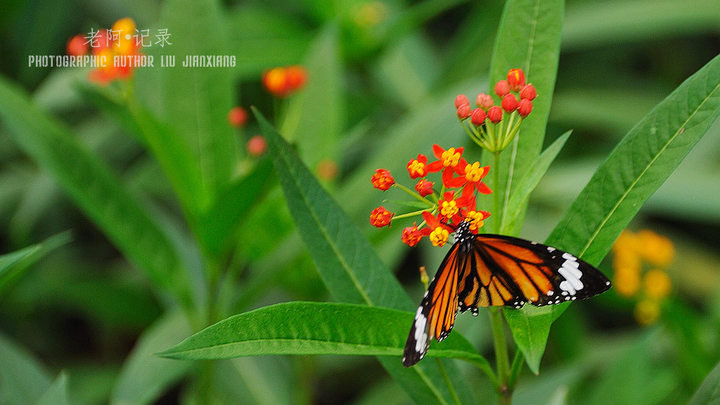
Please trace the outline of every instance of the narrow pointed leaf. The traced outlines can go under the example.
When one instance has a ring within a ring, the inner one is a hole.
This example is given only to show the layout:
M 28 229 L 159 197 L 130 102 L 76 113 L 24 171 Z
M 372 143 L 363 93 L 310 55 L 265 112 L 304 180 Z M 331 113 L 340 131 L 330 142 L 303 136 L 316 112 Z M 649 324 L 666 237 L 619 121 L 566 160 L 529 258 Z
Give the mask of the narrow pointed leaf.
M 306 86 L 294 97 L 290 99 L 281 132 L 288 139 L 297 144 L 300 155 L 309 166 L 314 167 L 321 159 L 335 159 L 338 140 L 344 125 L 344 99 L 341 92 L 342 86 L 342 68 L 338 43 L 338 30 L 336 26 L 331 25 L 322 30 L 311 45 L 303 65 L 307 69 L 308 77 Z
M 51 385 L 51 379 L 44 367 L 28 352 L 4 335 L 0 334 L 0 380 L 1 402 L 9 404 L 31 404 L 39 400 Z
M 178 255 L 168 238 L 146 209 L 110 169 L 75 140 L 69 130 L 32 105 L 25 94 L 0 77 L 0 115 L 16 143 L 41 166 L 52 175 L 86 215 L 88 215 L 119 249 L 158 286 L 172 292 L 180 302 L 190 303 L 189 284 Z
M 548 238 L 546 243 L 578 255 L 591 264 L 597 265 L 608 252 L 617 236 L 629 223 L 645 202 L 665 181 L 720 115 L 720 57 L 716 57 L 683 83 L 631 129 L 593 176 Z M 570 304 L 563 304 L 521 311 L 531 316 L 526 327 L 533 333 L 536 344 L 525 354 L 527 358 L 539 360 L 542 355 L 549 331 L 550 325 Z M 514 317 L 508 317 L 508 321 L 512 327 Z
M 69 405 L 73 403 L 69 400 L 68 388 L 68 378 L 66 372 L 61 372 L 52 384 L 39 400 L 38 399 L 37 405 Z
M 519 182 L 506 207 L 504 208 L 505 214 L 502 219 L 501 234 L 518 234 L 520 225 L 519 217 L 524 208 L 527 204 L 531 194 L 538 184 L 564 145 L 570 134 L 570 130 L 560 137 L 541 154 L 533 163 Z
M 253 110 L 268 144 L 268 151 L 271 156 L 291 213 L 305 244 L 315 263 L 319 274 L 333 297 L 339 301 L 413 311 L 414 305 L 397 281 L 375 253 L 373 247 L 352 222 L 338 204 L 323 188 L 289 145 L 257 110 Z M 417 402 L 435 402 L 450 398 L 450 393 L 439 367 L 431 362 L 424 362 L 410 368 L 402 368 L 399 357 L 378 357 L 379 362 Z M 464 384 L 455 384 L 454 388 L 460 397 L 472 402 L 472 394 Z M 452 363 L 443 362 L 451 381 L 460 381 L 459 372 Z
M 160 355 L 178 359 L 223 359 L 245 356 L 290 354 L 295 355 L 320 355 L 324 354 L 345 355 L 401 356 L 407 336 L 407 325 L 412 323 L 413 313 L 390 309 L 350 304 L 335 303 L 291 302 L 264 307 L 250 312 L 230 317 L 199 332 Z M 447 357 L 464 359 L 480 366 L 491 373 L 489 364 L 464 337 L 454 332 L 442 343 L 435 345 L 428 352 L 427 357 Z
M 236 230 L 267 189 L 272 179 L 272 162 L 267 158 L 262 160 L 245 176 L 229 184 L 224 188 L 220 190 L 214 203 L 202 216 L 200 220 L 200 237 L 202 245 L 210 255 L 217 256 L 229 245 Z
M 490 185 L 494 193 L 499 193 L 502 199 L 501 207 L 506 207 L 512 194 L 518 187 L 518 182 L 526 173 L 539 154 L 542 146 L 555 84 L 558 63 L 564 4 L 564 0 L 511 0 L 506 3 L 499 29 L 491 64 L 490 79 L 491 93 L 496 82 L 506 78 L 509 70 L 513 68 L 522 68 L 527 80 L 535 86 L 538 95 L 533 101 L 532 113 L 525 119 L 519 132 L 511 144 L 502 152 L 499 167 L 492 167 L 492 170 L 500 170 L 499 185 Z M 518 214 L 518 222 L 522 222 L 526 206 L 522 206 Z M 484 156 L 484 164 L 492 164 L 492 156 Z M 501 219 L 498 212 L 489 221 Z
M 157 52 L 154 59 L 159 60 L 161 55 L 175 55 L 177 67 L 173 68 L 159 69 L 159 105 L 146 105 L 154 109 L 154 113 L 165 121 L 172 123 L 173 128 L 191 149 L 206 191 L 211 196 L 230 179 L 236 164 L 237 152 L 236 136 L 227 120 L 227 115 L 232 106 L 232 67 L 205 67 L 183 66 L 186 56 L 203 55 L 234 55 L 227 46 L 228 32 L 219 1 L 213 0 L 172 0 L 163 3 L 159 28 L 166 29 L 172 36 L 168 39 L 172 44 L 162 48 L 155 46 L 147 49 Z
M 143 404 L 153 402 L 171 385 L 177 381 L 190 370 L 192 364 L 175 362 L 153 356 L 158 351 L 163 349 L 171 341 L 175 341 L 192 332 L 184 313 L 174 312 L 163 317 L 144 332 L 130 355 L 125 362 L 121 370 L 112 394 L 111 404 L 119 405 L 128 404 Z
M 65 232 L 51 237 L 39 244 L 31 246 L 0 256 L 0 294 L 16 280 L 20 278 L 31 265 L 53 250 L 69 242 L 71 238 L 69 232 Z
M 689 405 L 693 405 L 716 404 L 720 403 L 720 363 L 711 371 L 690 400 Z

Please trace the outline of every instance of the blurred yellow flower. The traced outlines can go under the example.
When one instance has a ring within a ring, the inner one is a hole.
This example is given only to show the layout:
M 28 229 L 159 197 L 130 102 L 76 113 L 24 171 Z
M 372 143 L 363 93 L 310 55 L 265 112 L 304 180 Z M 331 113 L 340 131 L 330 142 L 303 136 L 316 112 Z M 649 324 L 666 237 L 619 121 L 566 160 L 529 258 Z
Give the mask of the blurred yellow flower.
M 636 234 L 638 241 L 638 250 L 643 259 L 658 267 L 666 267 L 674 260 L 674 248 L 672 242 L 667 238 L 649 230 L 641 230 Z
M 649 325 L 657 320 L 660 314 L 660 305 L 659 301 L 650 299 L 645 299 L 638 302 L 635 308 L 634 313 L 636 319 L 639 324 L 644 325 Z
M 368 1 L 357 7 L 354 16 L 355 23 L 359 26 L 367 28 L 375 26 L 384 20 L 388 14 L 388 7 L 385 3 L 378 1 Z
M 672 283 L 669 277 L 665 271 L 658 269 L 649 270 L 644 276 L 643 281 L 644 291 L 649 298 L 658 300 L 667 297 L 671 290 Z
M 620 267 L 615 269 L 613 285 L 618 293 L 626 297 L 630 297 L 634 295 L 639 291 L 640 285 L 640 273 L 639 268 Z
M 635 318 L 640 325 L 647 325 L 653 323 L 659 318 L 661 301 L 670 294 L 672 287 L 671 279 L 663 269 L 669 266 L 674 258 L 675 251 L 672 242 L 667 238 L 649 230 L 642 230 L 635 233 L 625 229 L 618 238 L 612 248 L 613 253 L 614 285 L 618 294 L 628 298 L 637 297 L 638 301 L 634 311 Z M 643 263 L 653 267 L 643 275 Z
M 136 26 L 134 20 L 130 18 L 122 18 L 114 23 L 112 27 L 112 33 L 115 37 L 113 43 L 114 50 L 117 54 L 124 55 L 130 55 L 135 53 L 137 49 L 135 36 L 136 32 Z

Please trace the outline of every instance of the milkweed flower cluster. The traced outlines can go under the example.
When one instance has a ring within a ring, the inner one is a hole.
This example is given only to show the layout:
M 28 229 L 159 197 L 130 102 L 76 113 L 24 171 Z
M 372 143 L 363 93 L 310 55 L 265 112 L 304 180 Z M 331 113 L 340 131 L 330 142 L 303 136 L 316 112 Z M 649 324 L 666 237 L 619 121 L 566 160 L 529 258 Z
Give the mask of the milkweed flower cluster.
M 397 215 L 382 206 L 371 211 L 370 220 L 371 224 L 377 227 L 389 226 L 394 220 L 416 216 L 422 216 L 421 223 L 404 228 L 400 239 L 409 246 L 415 246 L 423 237 L 427 237 L 434 246 L 443 246 L 448 240 L 450 234 L 459 223 L 465 220 L 470 222 L 472 231 L 475 232 L 483 226 L 483 221 L 490 215 L 487 211 L 478 210 L 476 206 L 476 193 L 489 194 L 493 191 L 482 181 L 489 171 L 489 166 L 480 166 L 479 162 L 470 163 L 462 157 L 463 147 L 445 149 L 437 145 L 433 145 L 433 156 L 437 159 L 429 163 L 427 155 L 418 154 L 416 158 L 411 158 L 406 165 L 407 172 L 410 178 L 416 181 L 414 190 L 398 183 L 387 169 L 377 169 L 370 181 L 377 190 L 386 191 L 392 188 L 397 188 L 412 196 L 423 208 L 419 210 Z M 440 174 L 440 181 L 432 181 L 427 176 Z
M 301 89 L 307 81 L 307 71 L 303 66 L 296 65 L 285 67 L 276 67 L 268 70 L 263 74 L 262 81 L 264 86 L 268 92 L 277 97 L 282 98 L 287 97 Z
M 66 48 L 69 55 L 76 56 L 86 55 L 90 48 L 93 56 L 104 57 L 105 65 L 91 71 L 89 76 L 89 80 L 97 83 L 106 84 L 118 79 L 127 79 L 133 75 L 134 67 L 138 64 L 137 58 L 141 57 L 136 37 L 136 24 L 132 18 L 122 18 L 114 23 L 111 29 L 102 29 L 97 32 L 93 31 L 91 36 L 85 37 L 81 35 L 76 35 L 68 41 Z M 122 57 L 121 63 L 116 64 L 116 56 Z
M 473 141 L 486 150 L 493 152 L 500 152 L 508 146 L 519 130 L 524 119 L 532 112 L 533 102 L 537 95 L 536 89 L 532 84 L 526 83 L 525 74 L 521 69 L 512 69 L 508 72 L 507 79 L 498 81 L 494 87 L 495 94 L 502 101 L 497 106 L 491 95 L 481 93 L 476 96 L 475 103 L 477 107 L 473 109 L 470 104 L 470 100 L 464 95 L 458 95 L 455 100 L 457 115 L 465 130 Z
M 624 230 L 612 247 L 613 254 L 614 284 L 619 294 L 625 297 L 636 297 L 637 301 L 634 312 L 635 317 L 638 323 L 645 325 L 655 322 L 660 314 L 662 301 L 671 293 L 672 283 L 666 271 L 674 258 L 674 248 L 672 242 L 667 238 L 649 230 L 643 230 L 636 232 Z

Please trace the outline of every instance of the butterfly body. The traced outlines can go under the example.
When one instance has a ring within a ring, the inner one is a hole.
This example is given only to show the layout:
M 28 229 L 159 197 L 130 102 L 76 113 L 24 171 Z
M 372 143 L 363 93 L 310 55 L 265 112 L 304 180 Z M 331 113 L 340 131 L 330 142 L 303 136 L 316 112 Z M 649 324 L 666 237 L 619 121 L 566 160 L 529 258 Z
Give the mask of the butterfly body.
M 403 366 L 412 366 L 424 357 L 433 338 L 441 342 L 452 330 L 458 310 L 464 312 L 468 310 L 477 315 L 478 307 L 505 306 L 520 308 L 527 302 L 536 306 L 542 306 L 591 297 L 605 291 L 610 288 L 610 281 L 597 269 L 571 254 L 549 246 L 513 237 L 489 234 L 474 234 L 470 231 L 468 222 L 462 221 L 455 231 L 455 242 L 441 264 L 418 309 L 406 343 L 403 358 Z

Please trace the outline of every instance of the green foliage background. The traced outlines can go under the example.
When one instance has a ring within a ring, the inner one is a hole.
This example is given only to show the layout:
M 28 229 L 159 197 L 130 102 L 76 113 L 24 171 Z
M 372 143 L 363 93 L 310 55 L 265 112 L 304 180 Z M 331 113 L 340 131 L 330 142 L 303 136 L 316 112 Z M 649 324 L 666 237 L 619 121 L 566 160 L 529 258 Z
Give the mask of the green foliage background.
M 399 196 L 373 191 L 368 178 L 380 166 L 408 185 L 404 165 L 419 153 L 430 154 L 432 145 L 466 146 L 468 159 L 485 159 L 457 124 L 452 102 L 459 92 L 473 97 L 516 67 L 522 67 L 540 95 L 507 159 L 494 169 L 514 173 L 494 189 L 506 201 L 501 230 L 572 251 L 612 276 L 608 250 L 622 228 L 650 228 L 673 239 L 678 254 L 669 271 L 674 287 L 657 323 L 642 328 L 633 318 L 634 301 L 612 291 L 579 305 L 505 312 L 508 328 L 527 365 L 521 369 L 513 403 L 700 404 L 718 400 L 720 341 L 719 207 L 720 95 L 720 9 L 712 0 L 498 1 L 278 1 L 218 2 L 209 0 L 131 1 L 10 1 L 0 18 L 0 120 L 0 386 L 0 403 L 249 403 L 495 403 L 492 340 L 487 316 L 461 316 L 448 341 L 433 345 L 426 360 L 407 370 L 399 361 L 412 314 L 423 293 L 416 269 L 423 264 L 432 272 L 445 251 L 425 246 L 410 250 L 398 240 L 403 223 L 379 230 L 368 225 L 369 210 Z M 28 67 L 27 55 L 62 54 L 70 36 L 106 26 L 123 17 L 132 17 L 140 29 L 168 28 L 173 46 L 147 48 L 149 55 L 228 54 L 237 56 L 236 68 L 138 69 L 131 82 L 100 86 L 87 82 L 88 70 Z M 262 89 L 261 75 L 267 68 L 301 63 L 310 72 L 307 87 L 287 100 L 275 100 Z M 227 124 L 227 113 L 233 105 L 256 106 L 247 126 L 239 131 Z M 265 158 L 248 157 L 244 143 L 261 132 L 270 146 Z M 317 165 L 331 159 L 339 168 L 335 178 L 318 180 Z

